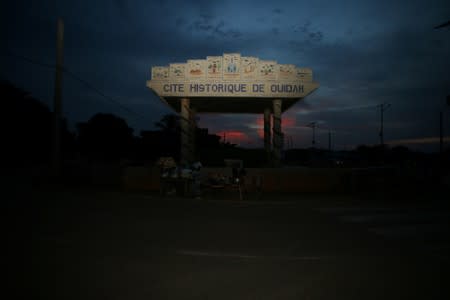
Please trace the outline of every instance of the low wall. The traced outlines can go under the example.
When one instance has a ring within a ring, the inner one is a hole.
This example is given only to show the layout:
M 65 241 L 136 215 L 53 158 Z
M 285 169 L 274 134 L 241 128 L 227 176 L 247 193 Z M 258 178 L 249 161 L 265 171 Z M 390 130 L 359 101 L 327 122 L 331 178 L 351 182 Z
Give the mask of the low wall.
M 160 187 L 160 176 L 159 169 L 155 167 L 131 166 L 133 167 L 126 167 L 123 172 L 122 179 L 122 183 L 125 188 L 130 189 L 136 189 L 154 191 L 158 191 Z
M 347 172 L 343 169 L 329 169 L 297 168 L 282 168 L 278 169 L 262 169 L 258 172 L 262 175 L 262 190 L 269 192 L 332 192 L 342 190 L 344 190 L 345 180 Z
M 247 168 L 246 182 L 245 183 L 247 190 L 255 190 L 260 187 L 263 192 L 276 192 L 280 191 L 287 192 L 330 192 L 344 190 L 349 183 L 348 176 L 349 171 L 344 169 L 322 169 L 300 168 Z M 129 189 L 158 190 L 160 185 L 159 172 L 158 168 L 134 167 L 127 167 L 124 171 L 122 181 L 124 187 Z M 201 169 L 201 178 L 205 181 L 210 173 L 220 173 L 227 177 L 232 175 L 230 168 L 206 168 Z

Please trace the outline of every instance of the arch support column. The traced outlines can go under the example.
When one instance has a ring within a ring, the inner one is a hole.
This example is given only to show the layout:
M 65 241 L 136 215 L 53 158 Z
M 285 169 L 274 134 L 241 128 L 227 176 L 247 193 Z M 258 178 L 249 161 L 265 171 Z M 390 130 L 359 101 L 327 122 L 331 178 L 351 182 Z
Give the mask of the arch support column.
M 180 143 L 181 147 L 180 152 L 180 161 L 182 165 L 184 165 L 192 163 L 192 149 L 193 151 L 192 141 L 190 107 L 190 98 L 181 98 L 181 107 L 180 130 L 181 128 L 180 137 Z
M 264 147 L 267 157 L 268 162 L 270 160 L 271 144 L 271 122 L 270 118 L 271 116 L 271 112 L 270 108 L 266 108 L 264 111 Z
M 195 108 L 191 108 L 190 111 L 190 142 L 191 146 L 190 151 L 190 156 L 191 162 L 195 162 L 194 161 L 196 158 L 196 130 L 197 126 L 196 113 L 197 113 Z
M 282 137 L 281 118 L 282 104 L 282 100 L 280 99 L 274 99 L 273 102 L 273 152 L 274 166 L 278 168 L 281 164 L 281 160 L 282 142 L 283 144 Z

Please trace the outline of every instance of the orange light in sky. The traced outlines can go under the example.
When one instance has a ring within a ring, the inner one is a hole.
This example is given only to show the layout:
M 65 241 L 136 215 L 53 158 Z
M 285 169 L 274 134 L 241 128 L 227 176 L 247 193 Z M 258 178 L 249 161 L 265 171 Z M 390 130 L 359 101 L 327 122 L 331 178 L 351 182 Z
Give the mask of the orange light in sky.
M 256 122 L 257 132 L 259 137 L 262 138 L 264 137 L 264 123 L 263 116 L 258 116 L 256 120 Z M 282 117 L 282 130 L 286 129 L 295 125 L 296 123 L 296 119 L 293 117 Z
M 233 130 L 225 130 L 227 131 L 222 131 L 215 133 L 218 135 L 223 139 L 224 135 L 225 135 L 227 143 L 228 142 L 238 144 L 244 143 L 248 143 L 250 140 L 247 134 L 241 131 Z

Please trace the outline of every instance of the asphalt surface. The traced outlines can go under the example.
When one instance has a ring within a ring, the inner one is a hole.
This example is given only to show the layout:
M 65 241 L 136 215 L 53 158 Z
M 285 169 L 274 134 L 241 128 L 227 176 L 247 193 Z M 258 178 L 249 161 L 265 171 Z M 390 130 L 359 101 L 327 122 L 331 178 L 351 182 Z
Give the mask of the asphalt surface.
M 170 197 L 162 198 L 155 194 L 106 190 L 57 188 L 53 190 L 41 189 L 20 190 L 8 196 L 8 220 L 5 226 L 8 253 L 4 257 L 7 267 L 9 293 L 21 299 L 450 299 L 449 271 L 450 211 L 446 203 L 425 199 L 408 202 L 378 201 L 355 197 L 289 195 L 264 195 L 261 200 L 241 201 L 233 194 L 203 198 L 199 200 Z

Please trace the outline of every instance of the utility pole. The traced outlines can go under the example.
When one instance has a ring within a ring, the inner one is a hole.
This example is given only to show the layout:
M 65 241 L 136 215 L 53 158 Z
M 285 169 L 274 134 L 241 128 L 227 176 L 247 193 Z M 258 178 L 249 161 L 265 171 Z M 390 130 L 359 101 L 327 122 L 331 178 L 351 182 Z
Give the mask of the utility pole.
M 312 122 L 310 123 L 306 126 L 312 128 L 313 132 L 312 141 L 312 147 L 316 146 L 315 145 L 315 132 L 316 122 Z
M 54 177 L 59 177 L 61 170 L 61 140 L 62 106 L 62 83 L 63 61 L 63 46 L 64 28 L 64 24 L 62 18 L 59 18 L 57 22 L 56 50 L 56 58 L 55 81 L 54 94 L 53 129 L 53 133 L 52 162 L 52 169 Z
M 328 149 L 330 153 L 332 148 L 331 145 L 331 130 L 329 130 L 328 135 Z
M 384 131 L 383 124 L 384 120 L 383 119 L 384 111 L 386 111 L 390 106 L 390 104 L 388 103 L 384 103 L 377 106 L 380 108 L 380 130 L 379 134 L 380 138 L 380 145 L 383 146 L 384 144 Z
M 439 143 L 440 147 L 439 150 L 441 155 L 441 157 L 444 151 L 444 110 L 442 110 L 440 111 L 439 122 Z M 449 108 L 450 106 L 450 95 L 447 95 L 446 98 L 446 104 Z
M 443 113 L 444 112 L 440 111 L 439 128 L 439 132 L 440 134 L 439 137 L 440 153 L 442 156 L 444 147 L 443 140 L 443 134 L 444 136 L 443 129 Z
M 293 137 L 291 136 L 289 136 L 289 148 L 292 149 L 293 149 Z

